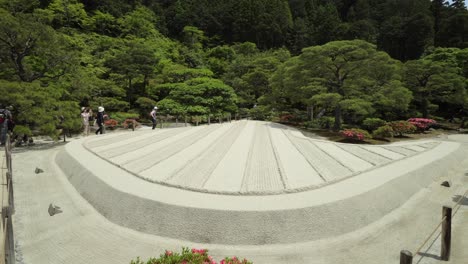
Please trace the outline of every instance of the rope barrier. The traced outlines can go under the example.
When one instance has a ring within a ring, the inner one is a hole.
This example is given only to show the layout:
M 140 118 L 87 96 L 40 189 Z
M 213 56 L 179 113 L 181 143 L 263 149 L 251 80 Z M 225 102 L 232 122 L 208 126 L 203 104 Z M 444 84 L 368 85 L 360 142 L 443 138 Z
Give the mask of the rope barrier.
M 446 216 L 444 216 L 435 228 L 426 239 L 419 248 L 415 251 L 414 250 L 413 256 L 416 256 L 420 251 L 426 244 L 446 219 Z M 454 208 L 458 208 L 453 212 L 452 216 L 453 218 L 460 207 L 461 206 L 461 202 L 466 195 L 468 194 L 468 189 L 458 200 L 454 207 Z
M 11 136 L 7 135 L 5 147 L 5 155 L 2 160 L 2 165 L 1 169 L 2 177 L 1 204 L 2 207 L 1 212 L 0 229 L 2 233 L 1 236 L 0 259 L 0 264 L 9 263 L 14 263 L 14 251 L 13 234 L 11 228 L 11 215 L 13 212 L 13 207 L 14 207 L 12 194 L 13 190 L 11 158 L 11 142 L 10 137 Z

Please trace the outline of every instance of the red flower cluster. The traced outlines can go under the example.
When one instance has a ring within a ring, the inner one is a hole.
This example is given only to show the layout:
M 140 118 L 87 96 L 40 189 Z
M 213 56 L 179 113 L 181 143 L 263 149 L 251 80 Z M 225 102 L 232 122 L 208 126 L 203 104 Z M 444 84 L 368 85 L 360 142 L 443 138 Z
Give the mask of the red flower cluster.
M 221 260 L 219 264 L 248 264 L 252 262 L 247 261 L 249 260 L 243 259 L 242 261 L 238 259 L 238 258 L 234 256 L 235 257 L 230 258 L 226 258 L 222 260 Z
M 193 254 L 198 254 L 203 255 L 208 251 L 205 249 L 198 249 L 192 248 L 192 250 L 191 250 Z
M 417 127 L 418 129 L 423 131 L 427 129 L 431 126 L 437 123 L 436 122 L 436 121 L 432 119 L 422 118 L 411 118 L 407 121 Z
M 280 122 L 290 122 L 293 118 L 294 120 L 294 116 L 291 114 L 284 114 L 280 116 Z
M 114 119 L 109 119 L 104 121 L 104 125 L 107 127 L 112 128 L 116 127 L 118 125 L 118 121 Z
M 370 137 L 369 133 L 366 131 L 360 129 L 356 129 L 354 128 L 352 129 L 346 129 L 342 131 L 341 130 L 341 135 L 345 137 L 346 138 L 362 141 Z

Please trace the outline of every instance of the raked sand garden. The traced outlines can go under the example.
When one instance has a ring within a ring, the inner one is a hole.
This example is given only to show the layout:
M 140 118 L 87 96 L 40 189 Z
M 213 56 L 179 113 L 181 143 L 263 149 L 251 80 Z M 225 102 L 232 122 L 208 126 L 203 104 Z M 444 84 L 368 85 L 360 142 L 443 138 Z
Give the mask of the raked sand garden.
M 104 135 L 75 139 L 67 144 L 43 149 L 23 151 L 19 148 L 14 155 L 16 212 L 14 221 L 17 234 L 17 258 L 24 263 L 127 263 L 138 256 L 147 257 L 162 254 L 165 249 L 178 250 L 183 246 L 195 246 L 209 249 L 214 256 L 238 255 L 260 263 L 397 263 L 399 250 L 415 245 L 427 235 L 424 226 L 437 221 L 441 203 L 453 202 L 451 198 L 466 188 L 466 172 L 468 161 L 467 135 L 457 135 L 382 145 L 347 144 L 308 138 L 295 129 L 274 123 L 244 120 L 205 126 L 109 133 Z M 64 212 L 51 217 L 46 212 L 50 202 L 59 205 Z M 439 186 L 441 180 L 450 180 L 453 185 L 449 188 Z M 461 221 L 468 210 L 462 206 L 460 218 L 454 222 Z M 34 166 L 43 167 L 44 173 L 34 174 Z M 358 248 L 365 253 L 349 252 L 350 248 Z M 455 249 L 455 256 L 463 258 L 463 252 Z M 429 257 L 419 263 L 432 263 Z M 345 262 L 346 258 L 359 262 Z

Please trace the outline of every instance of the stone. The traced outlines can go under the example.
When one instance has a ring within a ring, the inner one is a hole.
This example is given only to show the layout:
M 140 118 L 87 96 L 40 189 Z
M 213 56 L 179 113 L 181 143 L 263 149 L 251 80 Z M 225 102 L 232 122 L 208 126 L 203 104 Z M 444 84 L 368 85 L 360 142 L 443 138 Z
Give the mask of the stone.
M 59 206 L 53 205 L 51 202 L 48 209 L 48 212 L 50 216 L 55 216 L 53 215 L 61 213 L 63 212 Z
M 444 181 L 444 183 L 443 181 L 441 185 L 447 187 L 451 187 L 451 182 L 449 181 Z

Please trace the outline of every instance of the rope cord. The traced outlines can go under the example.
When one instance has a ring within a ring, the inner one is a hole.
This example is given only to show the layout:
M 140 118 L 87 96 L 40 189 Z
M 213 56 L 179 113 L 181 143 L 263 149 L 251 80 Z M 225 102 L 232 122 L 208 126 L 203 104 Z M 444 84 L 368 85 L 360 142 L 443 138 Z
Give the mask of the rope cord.
M 447 218 L 448 217 L 444 216 L 435 228 L 421 245 L 415 252 L 414 250 L 413 256 L 417 255 L 424 246 L 430 239 L 433 235 Z M 461 195 L 454 207 L 454 213 L 453 211 L 452 216 L 453 218 L 460 207 L 461 206 L 461 202 L 466 195 L 468 194 L 468 190 L 462 195 Z

